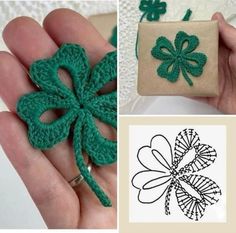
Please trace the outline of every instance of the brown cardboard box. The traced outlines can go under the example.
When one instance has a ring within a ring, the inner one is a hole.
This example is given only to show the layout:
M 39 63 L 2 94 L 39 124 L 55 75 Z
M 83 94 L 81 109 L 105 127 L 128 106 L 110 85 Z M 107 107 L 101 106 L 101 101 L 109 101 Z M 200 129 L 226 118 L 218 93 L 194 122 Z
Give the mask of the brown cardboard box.
M 196 21 L 186 22 L 180 21 L 182 22 L 164 22 L 152 23 L 148 22 L 139 24 L 139 56 L 138 79 L 138 93 L 143 96 L 168 95 L 199 96 L 203 96 L 207 97 L 216 96 L 219 94 L 218 78 L 218 46 L 219 40 L 218 25 L 218 21 Z M 164 78 L 158 76 L 157 69 L 163 61 L 157 59 L 152 56 L 151 51 L 156 44 L 156 40 L 161 36 L 163 36 L 170 40 L 173 46 L 176 35 L 179 31 L 183 31 L 190 35 L 196 35 L 200 42 L 198 47 L 192 52 L 199 52 L 204 53 L 207 57 L 207 62 L 204 67 L 202 75 L 198 77 L 193 77 L 190 73 L 189 76 L 193 82 L 193 86 L 188 85 L 181 72 L 177 81 L 173 83 Z
M 115 11 L 114 13 L 110 13 L 104 14 L 94 15 L 89 17 L 89 20 L 95 27 L 103 37 L 107 40 L 109 40 L 112 35 L 112 31 L 113 29 L 117 24 L 117 14 Z

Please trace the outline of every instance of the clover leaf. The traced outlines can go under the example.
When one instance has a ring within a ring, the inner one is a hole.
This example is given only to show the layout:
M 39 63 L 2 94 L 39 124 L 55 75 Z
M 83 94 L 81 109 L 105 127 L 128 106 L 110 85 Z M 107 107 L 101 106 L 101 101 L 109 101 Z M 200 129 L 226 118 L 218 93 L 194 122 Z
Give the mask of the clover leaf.
M 21 97 L 17 105 L 17 112 L 21 119 L 25 121 L 28 125 L 28 134 L 29 140 L 33 147 L 44 150 L 51 148 L 69 137 L 71 132 L 73 136 L 73 147 L 77 164 L 84 179 L 92 190 L 97 196 L 104 206 L 111 206 L 111 201 L 97 183 L 90 173 L 85 163 L 82 151 L 86 152 L 91 160 L 95 165 L 100 166 L 111 164 L 115 162 L 117 157 L 116 152 L 116 142 L 104 138 L 97 127 L 94 117 L 115 128 L 117 124 L 117 91 L 106 94 L 98 94 L 99 90 L 109 82 L 116 79 L 117 73 L 117 56 L 116 51 L 108 53 L 95 67 L 91 68 L 84 49 L 76 44 L 64 44 L 59 49 L 51 58 L 35 61 L 30 68 L 30 79 L 39 87 L 39 91 L 27 94 Z M 66 113 L 62 116 L 50 123 L 41 122 L 40 118 L 43 113 L 49 110 L 55 110 L 57 109 L 67 109 Z M 58 68 L 66 69 L 69 73 L 73 83 L 73 88 L 72 90 L 63 83 L 58 76 Z
M 156 40 L 156 44 L 152 50 L 151 53 L 154 58 L 158 59 L 163 61 L 157 70 L 157 73 L 160 77 L 165 78 L 169 81 L 173 83 L 177 81 L 181 71 L 183 75 L 189 86 L 193 86 L 193 83 L 189 75 L 190 74 L 195 77 L 201 76 L 203 72 L 203 68 L 207 61 L 207 57 L 205 54 L 198 52 L 193 52 L 199 45 L 199 40 L 197 36 L 193 35 L 189 35 L 182 31 L 177 33 L 174 43 L 175 48 L 169 40 L 165 37 L 161 36 Z

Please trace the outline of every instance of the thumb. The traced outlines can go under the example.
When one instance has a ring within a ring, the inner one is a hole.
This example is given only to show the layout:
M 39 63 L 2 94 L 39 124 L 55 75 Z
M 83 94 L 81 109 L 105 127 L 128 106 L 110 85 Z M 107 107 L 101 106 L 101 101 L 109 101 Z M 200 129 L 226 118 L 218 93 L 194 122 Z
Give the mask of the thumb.
M 230 49 L 234 51 L 236 51 L 236 28 L 226 22 L 223 15 L 221 13 L 217 12 L 212 16 L 212 20 L 217 20 L 219 23 L 219 29 L 220 35 L 226 46 Z

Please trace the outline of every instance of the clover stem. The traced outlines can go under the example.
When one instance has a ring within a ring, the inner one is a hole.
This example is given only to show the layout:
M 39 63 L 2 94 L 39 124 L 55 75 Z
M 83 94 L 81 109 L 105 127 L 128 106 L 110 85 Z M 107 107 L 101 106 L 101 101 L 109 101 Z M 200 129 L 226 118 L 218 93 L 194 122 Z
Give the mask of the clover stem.
M 96 195 L 98 199 L 99 199 L 103 206 L 107 207 L 111 207 L 112 205 L 111 201 L 107 195 L 105 193 L 99 186 L 95 180 L 92 176 L 84 160 L 84 158 L 82 154 L 81 139 L 81 135 L 82 125 L 83 119 L 81 122 L 81 119 L 78 119 L 75 125 L 74 130 L 73 146 L 75 154 L 77 165 L 85 181 Z
M 189 77 L 184 67 L 182 67 L 182 73 L 185 79 L 189 85 L 189 86 L 193 86 L 193 82 L 192 81 Z
M 146 16 L 147 14 L 147 12 L 143 12 L 145 13 L 141 16 L 139 23 L 141 23 Z
M 138 61 L 138 48 L 139 36 L 139 32 L 137 32 L 136 40 L 135 47 L 135 55 Z M 139 21 L 139 23 L 141 23 L 147 14 L 147 12 L 144 12 L 144 13 L 141 17 Z
M 171 192 L 173 188 L 174 182 L 175 184 L 174 180 L 171 180 L 171 182 L 167 189 L 167 193 L 165 199 L 165 213 L 166 215 L 170 215 L 170 207 L 169 209 L 170 202 Z
M 188 9 L 185 14 L 185 15 L 182 20 L 183 21 L 189 21 L 192 14 L 192 13 L 191 9 Z

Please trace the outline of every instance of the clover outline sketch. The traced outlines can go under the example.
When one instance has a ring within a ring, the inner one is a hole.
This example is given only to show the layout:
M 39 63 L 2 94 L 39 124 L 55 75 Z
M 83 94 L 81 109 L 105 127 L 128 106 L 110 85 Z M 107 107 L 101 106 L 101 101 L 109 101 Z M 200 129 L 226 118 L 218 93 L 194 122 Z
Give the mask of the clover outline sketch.
M 217 156 L 216 150 L 212 147 L 206 144 L 201 144 L 198 133 L 193 129 L 185 129 L 176 136 L 174 150 L 173 151 L 170 143 L 166 137 L 160 134 L 153 136 L 149 146 L 143 146 L 138 150 L 137 157 L 141 165 L 146 169 L 139 172 L 134 175 L 131 181 L 133 187 L 139 190 L 138 197 L 138 202 L 145 204 L 152 204 L 160 199 L 165 195 L 165 214 L 170 216 L 170 206 L 171 194 L 174 189 L 178 205 L 185 215 L 190 219 L 198 222 L 203 216 L 207 207 L 217 203 L 222 193 L 220 188 L 214 181 L 207 177 L 201 175 L 193 174 L 204 169 L 205 169 L 214 163 Z M 179 164 L 191 149 L 195 151 L 195 158 L 184 166 L 179 168 Z M 197 197 L 189 193 L 183 186 L 183 184 L 188 185 L 188 187 L 194 189 L 197 194 Z M 168 153 L 169 157 L 161 155 L 163 152 Z M 152 156 L 147 156 L 150 151 Z M 153 192 L 147 192 L 153 189 Z

